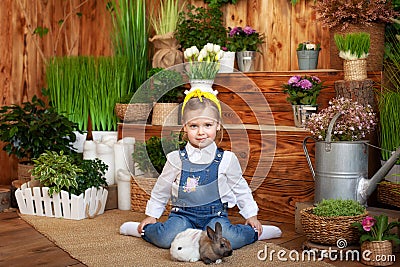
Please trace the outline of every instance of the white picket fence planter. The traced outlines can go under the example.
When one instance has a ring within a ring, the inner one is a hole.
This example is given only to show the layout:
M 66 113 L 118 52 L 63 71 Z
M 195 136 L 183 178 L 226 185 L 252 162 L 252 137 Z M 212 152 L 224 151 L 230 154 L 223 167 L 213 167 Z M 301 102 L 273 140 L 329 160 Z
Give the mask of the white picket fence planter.
M 101 188 L 98 189 L 94 187 L 87 189 L 84 194 L 77 196 L 69 193 L 65 191 L 55 194 L 51 197 L 48 193 L 49 187 L 29 187 L 29 183 L 24 183 L 21 188 L 16 190 L 15 194 L 20 212 L 22 214 L 43 216 L 79 220 L 83 219 L 104 213 L 104 209 L 106 204 L 108 193 L 107 189 Z

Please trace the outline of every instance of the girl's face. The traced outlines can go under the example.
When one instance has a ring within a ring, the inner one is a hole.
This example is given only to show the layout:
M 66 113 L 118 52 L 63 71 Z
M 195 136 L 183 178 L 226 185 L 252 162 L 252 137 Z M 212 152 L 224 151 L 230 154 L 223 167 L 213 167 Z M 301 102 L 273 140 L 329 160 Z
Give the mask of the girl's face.
M 218 121 L 214 117 L 212 110 L 208 108 L 201 111 L 188 111 L 187 118 L 189 118 L 187 122 L 184 125 L 184 130 L 187 134 L 190 143 L 195 147 L 199 148 L 203 148 L 211 144 L 215 140 L 216 136 L 217 130 L 220 130 L 220 125 Z

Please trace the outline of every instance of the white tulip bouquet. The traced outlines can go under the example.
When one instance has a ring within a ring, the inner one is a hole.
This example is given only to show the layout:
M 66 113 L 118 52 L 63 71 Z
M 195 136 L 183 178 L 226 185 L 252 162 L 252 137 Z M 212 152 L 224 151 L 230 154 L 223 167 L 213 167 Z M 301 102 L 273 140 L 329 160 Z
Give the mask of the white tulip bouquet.
M 220 66 L 219 60 L 223 57 L 224 53 L 219 45 L 208 43 L 199 51 L 197 47 L 193 46 L 185 50 L 184 54 L 185 60 L 189 62 L 189 69 L 187 73 L 190 79 L 214 79 L 219 70 Z

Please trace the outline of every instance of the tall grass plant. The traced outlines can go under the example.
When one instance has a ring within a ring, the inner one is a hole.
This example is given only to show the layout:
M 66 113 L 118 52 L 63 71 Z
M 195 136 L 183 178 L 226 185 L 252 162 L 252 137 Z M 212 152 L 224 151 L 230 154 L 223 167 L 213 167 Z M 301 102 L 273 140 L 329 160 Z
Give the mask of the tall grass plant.
M 147 72 L 149 68 L 148 41 L 148 33 L 149 29 L 146 17 L 146 0 L 113 0 L 111 4 L 113 28 L 112 39 L 115 56 L 126 57 L 128 61 L 126 73 L 127 73 L 127 88 L 125 93 L 135 92 L 147 78 Z
M 150 22 L 152 27 L 157 35 L 162 35 L 166 34 L 170 32 L 175 32 L 179 18 L 179 14 L 182 10 L 185 3 L 179 6 L 179 0 L 160 0 L 160 4 L 159 8 L 158 13 L 152 12 L 154 15 L 150 17 Z
M 334 34 L 334 40 L 336 45 L 339 51 L 339 57 L 344 58 L 342 59 L 349 60 L 364 59 L 368 57 L 370 46 L 370 34 L 365 32 L 360 32 L 358 33 L 350 33 L 342 35 L 340 34 Z

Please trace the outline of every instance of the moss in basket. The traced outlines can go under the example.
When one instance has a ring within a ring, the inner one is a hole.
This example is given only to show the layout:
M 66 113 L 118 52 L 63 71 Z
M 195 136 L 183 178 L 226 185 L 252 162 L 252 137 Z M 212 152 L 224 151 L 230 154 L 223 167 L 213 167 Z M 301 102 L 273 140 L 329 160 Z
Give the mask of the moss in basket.
M 354 200 L 331 199 L 323 199 L 313 210 L 313 214 L 319 216 L 327 217 L 348 216 L 357 216 L 365 213 L 366 208 L 358 202 Z

